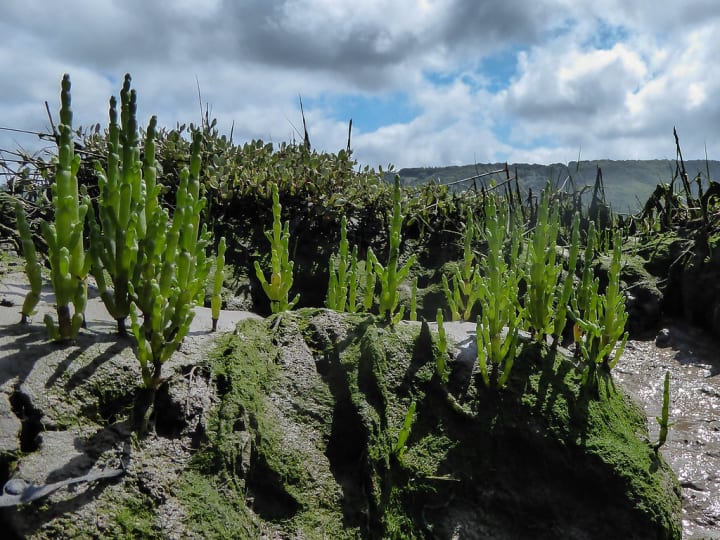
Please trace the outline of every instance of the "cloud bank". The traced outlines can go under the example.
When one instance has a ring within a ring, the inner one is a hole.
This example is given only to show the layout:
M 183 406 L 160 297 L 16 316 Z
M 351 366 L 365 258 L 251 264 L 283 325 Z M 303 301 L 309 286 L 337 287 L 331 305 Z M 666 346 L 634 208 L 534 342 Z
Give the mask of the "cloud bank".
M 200 121 L 198 88 L 225 133 L 233 124 L 236 142 L 258 138 L 278 142 L 300 137 L 295 129 L 301 125 L 297 96 L 302 96 L 312 144 L 320 150 L 335 151 L 346 146 L 348 119 L 353 118 L 352 144 L 357 160 L 367 165 L 432 166 L 501 161 L 547 163 L 584 159 L 645 159 L 674 157 L 673 126 L 677 126 L 686 158 L 718 157 L 720 137 L 720 73 L 715 42 L 720 29 L 720 3 L 710 0 L 667 1 L 661 8 L 645 0 L 573 0 L 503 1 L 447 0 L 345 1 L 333 0 L 157 1 L 69 0 L 58 4 L 39 0 L 5 0 L 0 26 L 3 38 L 0 48 L 0 126 L 41 131 L 49 129 L 43 101 L 56 111 L 62 73 L 71 73 L 76 125 L 106 124 L 108 96 L 118 93 L 124 73 L 131 72 L 137 92 L 142 123 L 155 113 L 163 126 Z M 37 148 L 37 139 L 0 130 L 0 149 Z

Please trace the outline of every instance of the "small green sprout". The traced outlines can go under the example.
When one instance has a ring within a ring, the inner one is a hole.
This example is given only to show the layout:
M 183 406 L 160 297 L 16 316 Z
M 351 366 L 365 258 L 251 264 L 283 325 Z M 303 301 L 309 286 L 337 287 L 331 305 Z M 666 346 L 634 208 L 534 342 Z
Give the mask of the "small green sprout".
M 438 308 L 436 315 L 436 319 L 438 330 L 438 354 L 436 358 L 436 371 L 442 383 L 447 384 L 449 377 L 449 370 L 447 364 L 447 338 L 444 325 L 442 310 Z
M 658 441 L 654 446 L 655 453 L 666 443 L 669 428 L 673 425 L 669 421 L 670 382 L 670 375 L 669 371 L 666 371 L 663 390 L 663 402 L 661 416 L 656 418 L 660 428 Z
M 211 301 L 212 332 L 216 332 L 221 306 L 221 291 L 224 279 L 224 272 L 226 245 L 225 237 L 221 237 L 219 242 L 217 255 L 215 259 L 215 271 L 213 275 L 213 285 Z
M 399 431 L 397 440 L 393 448 L 393 454 L 397 457 L 398 461 L 402 459 L 406 450 L 406 444 L 412 429 L 412 426 L 415 420 L 416 402 L 414 399 L 410 405 L 404 419 L 403 425 Z

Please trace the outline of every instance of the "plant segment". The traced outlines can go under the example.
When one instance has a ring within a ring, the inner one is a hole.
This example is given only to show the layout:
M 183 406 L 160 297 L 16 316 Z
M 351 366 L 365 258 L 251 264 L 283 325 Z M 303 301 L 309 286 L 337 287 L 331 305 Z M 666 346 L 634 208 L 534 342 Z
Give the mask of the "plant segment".
M 591 220 L 588 225 L 583 258 L 583 268 L 579 284 L 577 284 L 575 291 L 571 298 L 571 308 L 570 313 L 575 321 L 573 329 L 573 335 L 576 348 L 576 355 L 580 355 L 580 343 L 582 336 L 582 330 L 577 322 L 577 319 L 583 319 L 586 311 L 589 307 L 594 288 L 593 281 L 595 278 L 593 270 L 593 261 L 598 240 L 594 222 Z
M 130 311 L 133 333 L 138 343 L 137 355 L 141 365 L 143 381 L 146 388 L 157 389 L 163 382 L 161 371 L 163 363 L 169 359 L 187 333 L 194 314 L 193 309 L 202 297 L 211 262 L 206 258 L 205 249 L 209 243 L 210 236 L 205 227 L 200 228 L 200 215 L 206 200 L 199 195 L 200 156 L 202 135 L 198 130 L 193 135 L 189 168 L 182 169 L 176 195 L 176 204 L 171 220 L 167 212 L 154 202 L 145 206 L 147 225 L 146 237 L 139 243 L 138 258 L 130 290 L 133 301 Z
M 273 209 L 273 230 L 265 231 L 265 235 L 271 245 L 271 276 L 268 282 L 258 261 L 254 263 L 256 274 L 271 304 L 271 313 L 276 313 L 291 310 L 299 300 L 299 293 L 291 301 L 287 300 L 293 283 L 293 272 L 294 262 L 289 260 L 289 221 L 281 224 L 281 206 L 279 199 L 278 184 L 273 184 L 272 191 Z
M 569 306 L 570 299 L 575 289 L 575 273 L 580 247 L 580 217 L 579 213 L 575 213 L 573 220 L 570 236 L 570 244 L 568 248 L 567 270 L 562 285 L 558 284 L 557 289 L 557 298 L 555 304 L 555 311 L 553 317 L 553 325 L 551 334 L 553 339 L 553 348 L 557 347 L 568 320 Z
M 117 102 L 113 95 L 110 100 L 107 142 L 107 166 L 104 170 L 98 161 L 95 165 L 99 191 L 97 220 L 90 218 L 92 270 L 103 302 L 111 316 L 117 321 L 118 333 L 123 336 L 127 334 L 125 322 L 130 312 L 131 298 L 129 285 L 134 273 L 138 255 L 138 243 L 144 239 L 146 234 L 146 201 L 156 201 L 159 189 L 156 185 L 157 168 L 155 154 L 156 118 L 152 118 L 147 130 L 144 147 L 145 163 L 141 162 L 136 115 L 136 92 L 130 89 L 131 77 L 126 73 L 121 93 L 121 123 L 118 125 Z M 112 283 L 112 289 L 108 288 L 105 277 L 106 271 Z M 152 204 L 148 214 L 153 215 Z
M 46 222 L 41 223 L 43 235 L 48 245 L 52 287 L 55 294 L 58 318 L 57 326 L 50 315 L 45 315 L 45 323 L 51 338 L 55 340 L 66 340 L 74 338 L 84 322 L 84 312 L 87 301 L 87 286 L 86 282 L 91 260 L 86 255 L 83 243 L 84 222 L 91 201 L 85 194 L 80 201 L 78 190 L 78 181 L 77 174 L 80 167 L 80 155 L 75 155 L 72 133 L 71 86 L 69 75 L 65 74 L 62 81 L 58 156 L 56 166 L 55 181 L 51 187 L 55 218 L 54 225 Z M 74 307 L 71 314 L 70 303 Z

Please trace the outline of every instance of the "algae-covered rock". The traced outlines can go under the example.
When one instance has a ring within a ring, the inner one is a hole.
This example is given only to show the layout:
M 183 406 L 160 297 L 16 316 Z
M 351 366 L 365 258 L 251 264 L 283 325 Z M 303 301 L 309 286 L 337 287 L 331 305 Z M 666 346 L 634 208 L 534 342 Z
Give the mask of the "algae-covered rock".
M 680 538 L 680 492 L 672 471 L 648 444 L 645 416 L 607 376 L 599 378 L 597 387 L 580 388 L 579 376 L 571 360 L 541 347 L 528 347 L 516 363 L 508 388 L 488 391 L 460 362 L 449 384 L 453 398 L 435 377 L 435 351 L 430 333 L 419 324 L 401 323 L 393 328 L 376 324 L 372 316 L 341 314 L 325 310 L 302 310 L 265 321 L 247 321 L 223 341 L 211 365 L 220 400 L 209 424 L 208 445 L 195 459 L 184 502 L 198 518 L 186 523 L 196 534 L 209 537 L 221 527 L 212 520 L 233 515 L 249 538 Z M 411 402 L 416 402 L 415 419 L 401 457 L 395 447 Z M 216 509 L 208 513 L 203 492 L 221 490 L 227 496 L 212 503 Z
M 391 538 L 680 538 L 680 503 L 676 478 L 648 441 L 644 415 L 607 376 L 599 376 L 597 386 L 582 388 L 574 361 L 543 347 L 526 344 L 506 388 L 488 390 L 474 374 L 474 324 L 446 323 L 447 334 L 455 344 L 450 381 L 443 386 L 435 373 L 437 349 L 432 325 L 402 322 L 393 327 L 378 323 L 372 315 L 306 309 L 240 322 L 234 332 L 219 335 L 212 341 L 191 335 L 167 370 L 173 376 L 158 394 L 155 432 L 140 440 L 129 432 L 129 403 L 107 390 L 109 376 L 130 385 L 138 374 L 120 361 L 127 351 L 111 351 L 102 340 L 59 371 L 55 356 L 28 367 L 13 384 L 42 428 L 36 447 L 16 454 L 18 475 L 27 480 L 55 480 L 123 462 L 128 471 L 120 477 L 58 491 L 47 498 L 5 510 L 0 517 L 13 538 L 77 538 L 380 539 Z

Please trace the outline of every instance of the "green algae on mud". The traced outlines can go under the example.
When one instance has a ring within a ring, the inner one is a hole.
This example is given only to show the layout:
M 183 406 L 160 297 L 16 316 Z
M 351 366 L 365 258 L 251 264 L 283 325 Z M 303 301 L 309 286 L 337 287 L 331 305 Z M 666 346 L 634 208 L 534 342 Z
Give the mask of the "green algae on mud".
M 644 415 L 607 376 L 599 376 L 596 392 L 582 388 L 573 361 L 542 347 L 527 347 L 518 360 L 506 390 L 487 390 L 468 370 L 455 369 L 448 388 L 468 414 L 458 414 L 434 373 L 436 348 L 420 324 L 401 323 L 393 327 L 378 324 L 372 316 L 340 314 L 329 310 L 303 309 L 260 321 L 243 321 L 232 335 L 221 338 L 208 364 L 220 398 L 209 421 L 206 446 L 195 456 L 193 467 L 183 474 L 179 496 L 189 512 L 188 528 L 205 537 L 230 538 L 276 537 L 333 538 L 477 538 L 582 537 L 587 533 L 628 538 L 680 538 L 680 491 L 673 473 L 649 445 Z M 411 401 L 417 401 L 417 414 L 401 460 L 392 451 Z

